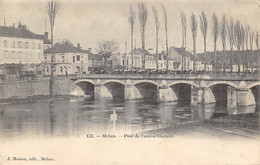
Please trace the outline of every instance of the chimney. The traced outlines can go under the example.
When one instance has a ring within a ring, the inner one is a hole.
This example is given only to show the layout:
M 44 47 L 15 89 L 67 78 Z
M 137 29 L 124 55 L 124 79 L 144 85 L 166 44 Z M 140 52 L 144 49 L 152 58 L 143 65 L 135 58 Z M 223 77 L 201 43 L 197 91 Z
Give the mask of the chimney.
M 79 49 L 81 49 L 80 44 L 79 42 L 77 45 L 78 50 Z
M 21 30 L 23 29 L 23 27 L 21 23 L 22 22 L 19 22 L 18 29 Z
M 13 27 L 15 28 L 15 23 L 13 23 Z
M 44 36 L 47 40 L 48 38 L 48 32 L 44 32 Z

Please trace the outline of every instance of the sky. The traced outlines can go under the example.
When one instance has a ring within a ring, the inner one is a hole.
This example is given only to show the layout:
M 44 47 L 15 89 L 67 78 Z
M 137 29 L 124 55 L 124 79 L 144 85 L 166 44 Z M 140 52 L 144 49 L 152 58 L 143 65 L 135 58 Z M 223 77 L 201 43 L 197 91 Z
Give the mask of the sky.
M 129 12 L 129 7 L 132 5 L 136 13 L 136 17 L 134 27 L 134 36 L 137 48 L 141 47 L 140 27 L 138 15 L 137 5 L 140 1 L 120 0 L 80 0 L 76 1 L 68 0 L 59 0 L 60 6 L 55 22 L 54 33 L 54 41 L 57 42 L 66 39 L 70 40 L 75 45 L 79 42 L 84 50 L 90 48 L 95 52 L 98 41 L 114 40 L 119 44 L 120 52 L 125 53 L 125 42 L 127 42 L 127 51 L 130 52 L 130 25 L 128 20 Z M 181 28 L 180 11 L 184 12 L 187 18 L 187 50 L 192 52 L 192 37 L 190 25 L 190 17 L 192 12 L 195 14 L 198 22 L 197 37 L 197 52 L 203 52 L 203 40 L 200 28 L 199 17 L 202 11 L 206 13 L 208 19 L 209 25 L 207 36 L 207 51 L 213 51 L 213 40 L 211 30 L 211 17 L 215 12 L 219 19 L 224 15 L 235 20 L 239 20 L 242 24 L 250 25 L 253 30 L 260 30 L 260 0 L 173 0 L 163 1 L 147 0 L 143 1 L 148 9 L 148 18 L 146 28 L 146 49 L 151 48 L 155 49 L 155 30 L 154 19 L 151 7 L 155 6 L 158 10 L 160 22 L 159 37 L 159 51 L 165 50 L 165 35 L 164 22 L 162 10 L 162 4 L 166 9 L 168 17 L 168 40 L 169 46 L 181 47 L 181 41 L 182 37 Z M 28 27 L 30 31 L 39 34 L 43 34 L 45 30 L 45 18 L 46 20 L 46 31 L 50 32 L 50 26 L 48 21 L 47 8 L 47 1 L 41 0 L 0 0 L 0 25 L 3 26 L 5 17 L 6 26 L 11 26 L 14 22 L 16 27 L 20 22 Z M 222 50 L 221 38 L 219 36 L 217 44 L 217 49 Z M 228 42 L 227 43 L 227 49 L 229 49 Z

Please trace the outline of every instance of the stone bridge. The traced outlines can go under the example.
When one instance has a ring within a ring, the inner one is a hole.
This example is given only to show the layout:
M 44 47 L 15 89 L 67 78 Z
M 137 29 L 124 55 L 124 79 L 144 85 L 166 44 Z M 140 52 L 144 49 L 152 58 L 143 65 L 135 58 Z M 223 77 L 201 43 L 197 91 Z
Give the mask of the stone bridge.
M 190 100 L 192 105 L 214 103 L 220 101 L 224 101 L 229 107 L 244 106 L 255 105 L 259 98 L 259 91 L 260 81 L 259 75 L 189 75 L 185 74 L 181 75 L 175 74 L 162 74 L 158 75 L 142 74 L 90 74 L 83 77 L 72 78 L 76 85 L 82 89 L 86 95 L 96 99 L 107 98 L 123 98 L 127 100 L 134 99 L 154 99 L 165 102 L 172 101 Z

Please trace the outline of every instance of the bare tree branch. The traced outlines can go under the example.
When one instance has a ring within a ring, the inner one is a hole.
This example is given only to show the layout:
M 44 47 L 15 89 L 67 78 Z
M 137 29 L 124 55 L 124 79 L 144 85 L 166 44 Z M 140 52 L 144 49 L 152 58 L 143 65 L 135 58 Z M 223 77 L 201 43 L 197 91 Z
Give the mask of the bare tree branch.
M 196 17 L 192 12 L 191 19 L 191 29 L 193 41 L 193 55 L 196 56 L 196 44 L 197 30 L 197 22 Z M 195 72 L 195 64 L 196 66 L 195 61 L 194 59 L 193 65 L 193 69 Z
M 53 48 L 53 32 L 55 21 L 56 16 L 58 12 L 60 6 L 59 3 L 58 4 L 55 0 L 51 0 L 53 1 L 48 2 L 47 9 L 47 11 L 49 19 L 51 31 L 51 42 Z M 54 55 L 53 50 L 52 48 L 51 57 L 51 70 L 50 87 L 50 95 L 52 98 L 53 94 L 53 90 L 54 82 L 53 71 L 54 65 L 53 67 L 54 59 Z
M 140 24 L 140 29 L 142 44 L 142 50 L 143 48 L 142 55 L 142 68 L 145 69 L 145 57 L 144 53 L 145 47 L 145 34 L 147 19 L 148 15 L 148 11 L 146 5 L 142 2 L 138 4 L 138 16 Z
M 217 60 L 216 56 L 217 42 L 219 34 L 219 24 L 218 19 L 215 13 L 213 13 L 212 18 L 212 32 L 214 47 L 214 66 L 215 64 L 214 69 L 215 73 L 216 72 L 216 68 Z
M 109 58 L 110 58 L 112 54 L 117 52 L 119 48 L 119 47 L 116 41 L 112 40 L 113 41 L 99 41 L 98 43 L 98 47 L 97 52 L 101 55 L 103 56 L 104 60 L 104 64 L 107 65 L 107 62 Z
M 182 47 L 184 50 L 185 52 L 186 48 L 186 33 L 187 27 L 186 18 L 185 14 L 181 11 L 180 12 L 181 16 L 182 30 Z M 186 70 L 186 60 L 182 55 L 182 71 L 185 70 Z
M 204 73 L 206 70 L 206 62 L 207 64 L 206 57 L 206 43 L 207 35 L 208 23 L 207 18 L 204 12 L 203 11 L 200 17 L 200 26 L 203 37 L 204 43 Z
M 154 19 L 155 23 L 156 35 L 156 70 L 158 70 L 158 37 L 159 31 L 160 21 L 159 21 L 157 9 L 153 6 L 152 10 L 153 10 Z
M 129 16 L 129 20 L 131 31 L 131 65 L 132 63 L 131 67 L 133 67 L 133 33 L 134 29 L 135 17 L 135 13 L 131 5 L 130 7 Z
M 255 40 L 257 51 L 259 48 L 259 33 L 260 32 L 256 31 L 255 36 Z
M 222 63 L 224 71 L 225 74 L 226 71 L 226 62 L 227 60 L 226 55 L 226 51 L 225 53 L 226 49 L 226 45 L 227 31 L 227 22 L 226 17 L 224 14 L 222 17 L 222 20 L 220 24 L 220 34 L 223 48 L 224 56 L 223 60 L 222 58 Z
M 187 27 L 186 22 L 186 16 L 185 15 L 181 10 L 180 14 L 181 12 L 181 16 L 182 30 L 182 46 L 185 50 L 186 46 L 186 31 Z
M 230 47 L 231 53 L 230 61 L 231 67 L 231 74 L 233 71 L 233 51 L 232 53 L 234 42 L 234 23 L 232 18 L 229 22 L 229 24 L 227 26 L 227 33 L 228 31 L 227 35 L 228 34 L 227 36 L 229 40 Z
M 235 37 L 234 36 L 235 42 L 235 46 L 237 47 L 238 53 L 237 57 L 236 57 L 238 64 L 238 71 L 240 74 L 240 52 L 242 39 L 241 26 L 240 21 L 236 21 L 236 23 L 234 27 L 234 31 Z
M 212 15 L 212 33 L 214 45 L 214 53 L 216 51 L 217 47 L 217 42 L 219 34 L 219 24 L 218 19 L 215 13 Z
M 168 21 L 167 17 L 167 13 L 165 8 L 164 5 L 162 5 L 162 9 L 164 17 L 165 28 L 166 42 L 166 71 L 168 71 L 168 59 L 169 61 L 168 52 L 168 28 L 167 21 L 168 23 L 167 19 Z

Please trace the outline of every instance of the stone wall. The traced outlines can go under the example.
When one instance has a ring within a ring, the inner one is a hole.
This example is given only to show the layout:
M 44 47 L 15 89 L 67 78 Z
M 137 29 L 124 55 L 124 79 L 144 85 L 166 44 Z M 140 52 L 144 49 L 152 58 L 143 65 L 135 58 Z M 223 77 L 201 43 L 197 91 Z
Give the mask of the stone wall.
M 4 81 L 0 82 L 0 99 L 17 98 L 24 98 L 32 96 L 47 95 L 45 96 L 49 95 L 49 78 L 41 78 L 43 79 L 35 80 L 23 80 L 19 81 L 15 80 Z M 78 93 L 80 92 L 75 92 L 75 90 L 79 90 L 70 79 L 66 78 L 58 78 L 60 79 L 55 79 L 54 86 L 54 95 L 74 95 Z

